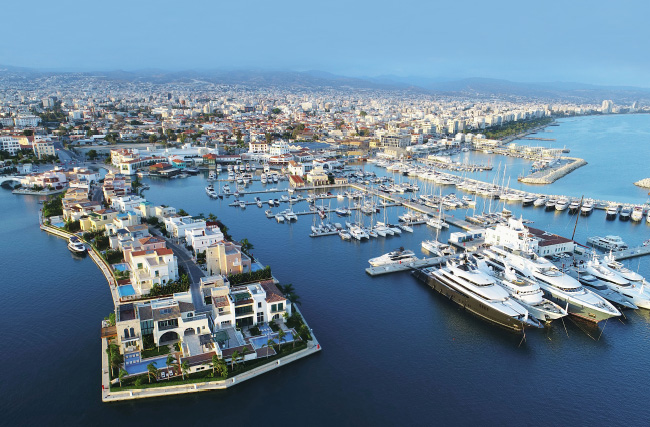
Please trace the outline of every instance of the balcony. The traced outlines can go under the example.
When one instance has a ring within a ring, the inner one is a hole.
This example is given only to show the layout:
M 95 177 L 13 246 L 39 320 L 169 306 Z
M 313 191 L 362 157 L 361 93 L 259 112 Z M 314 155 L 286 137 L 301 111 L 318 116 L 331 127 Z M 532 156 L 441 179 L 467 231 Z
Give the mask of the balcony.
M 207 318 L 207 315 L 205 314 L 199 314 L 201 315 L 191 316 L 193 317 L 182 318 L 183 322 L 186 323 L 194 321 L 203 320 Z
M 159 326 L 158 329 L 160 331 L 165 331 L 174 329 L 178 328 L 178 325 L 173 325 L 173 324 L 171 325 Z

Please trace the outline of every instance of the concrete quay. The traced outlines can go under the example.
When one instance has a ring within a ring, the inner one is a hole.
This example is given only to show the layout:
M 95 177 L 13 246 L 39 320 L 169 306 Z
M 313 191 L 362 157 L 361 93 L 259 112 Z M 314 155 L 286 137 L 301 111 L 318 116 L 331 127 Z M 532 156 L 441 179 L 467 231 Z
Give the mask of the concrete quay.
M 570 162 L 559 167 L 537 172 L 529 176 L 517 179 L 521 182 L 527 184 L 550 184 L 567 175 L 574 170 L 587 164 L 585 160 L 579 158 L 561 157 L 562 160 L 569 160 Z

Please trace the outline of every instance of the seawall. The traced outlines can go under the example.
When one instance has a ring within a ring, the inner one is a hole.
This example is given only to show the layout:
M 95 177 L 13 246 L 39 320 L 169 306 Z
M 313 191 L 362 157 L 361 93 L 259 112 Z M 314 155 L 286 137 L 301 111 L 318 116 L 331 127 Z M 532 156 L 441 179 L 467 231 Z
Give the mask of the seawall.
M 587 164 L 587 162 L 583 159 L 578 158 L 562 157 L 563 160 L 568 160 L 571 162 L 556 168 L 552 168 L 544 172 L 544 174 L 540 176 L 537 175 L 520 178 L 519 181 L 528 184 L 550 184 L 565 176 L 574 170 Z

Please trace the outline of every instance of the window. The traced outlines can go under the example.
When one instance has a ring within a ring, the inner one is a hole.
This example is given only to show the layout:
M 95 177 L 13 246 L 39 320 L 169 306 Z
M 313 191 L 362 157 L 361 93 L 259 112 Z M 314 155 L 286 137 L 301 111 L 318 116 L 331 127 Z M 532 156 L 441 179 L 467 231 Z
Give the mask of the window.
M 273 312 L 277 311 L 277 305 L 275 304 L 274 303 L 271 307 L 271 311 Z
M 282 311 L 283 309 L 283 303 L 279 303 L 278 306 L 278 311 Z
M 262 303 L 260 302 L 258 302 L 258 308 L 262 308 Z
M 263 323 L 264 321 L 264 313 L 262 312 L 258 312 L 257 315 L 257 323 Z
M 127 328 L 125 328 L 124 331 L 124 337 L 127 338 L 129 337 L 129 332 Z
M 138 269 L 142 269 L 143 268 L 142 263 L 138 263 L 137 266 Z
M 155 277 L 159 277 L 159 272 L 157 269 L 155 272 Z
M 130 335 L 131 337 L 135 337 L 134 329 L 132 326 L 130 329 Z

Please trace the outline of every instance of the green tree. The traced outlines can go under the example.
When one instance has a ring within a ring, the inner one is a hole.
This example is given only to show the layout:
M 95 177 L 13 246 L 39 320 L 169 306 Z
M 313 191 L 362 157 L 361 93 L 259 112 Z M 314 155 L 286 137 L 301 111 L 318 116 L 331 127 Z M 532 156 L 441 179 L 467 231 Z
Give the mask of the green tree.
M 124 361 L 124 359 L 122 355 L 119 351 L 119 347 L 116 346 L 114 350 L 111 352 L 110 361 L 110 362 L 112 369 L 119 369 L 122 364 Z
M 278 338 L 279 350 L 281 350 L 281 344 L 284 340 L 286 343 L 286 333 L 281 329 L 279 329 L 278 332 Z
M 236 350 L 235 350 L 232 355 L 231 358 L 231 370 L 235 371 L 234 370 L 234 365 L 239 357 L 239 352 Z
M 168 370 L 168 375 L 169 374 L 169 368 L 176 362 L 176 358 L 171 354 L 167 356 L 166 363 Z M 168 379 L 170 379 L 171 375 L 169 375 L 168 376 Z
M 151 380 L 152 376 L 155 380 L 158 372 L 158 371 L 155 364 L 152 362 L 147 365 L 147 374 L 149 381 L 150 384 L 151 382 Z
M 187 361 L 183 361 L 180 365 L 180 369 L 182 374 L 183 379 L 185 379 L 185 375 L 189 373 L 190 367 L 189 363 Z
M 214 374 L 218 364 L 219 364 L 220 360 L 217 354 L 214 354 L 212 357 L 212 370 L 213 374 Z
M 217 372 L 221 377 L 226 378 L 228 377 L 228 368 L 226 363 L 223 359 L 219 359 L 219 361 L 217 365 Z
M 367 113 L 366 112 L 362 110 L 362 112 L 361 110 L 359 114 L 362 118 L 363 117 L 367 116 Z
M 122 379 L 129 373 L 124 369 L 122 368 L 119 370 L 118 377 L 120 385 L 120 388 L 122 385 Z
M 247 254 L 250 254 L 250 251 L 255 248 L 254 247 L 252 243 L 251 244 L 247 238 L 243 238 L 240 242 L 242 246 L 242 251 Z
M 93 149 L 92 149 L 88 151 L 87 156 L 91 161 L 96 159 L 98 155 L 97 151 Z
M 269 338 L 266 343 L 261 347 L 266 347 L 267 349 L 266 354 L 267 352 L 267 358 L 269 357 L 270 353 L 270 348 L 274 345 L 274 341 L 273 338 Z
M 246 346 L 244 346 L 241 351 L 240 357 L 241 355 L 241 357 L 243 363 L 245 359 L 245 356 L 251 352 L 249 348 Z
M 34 132 L 34 131 L 30 129 L 27 129 L 23 130 L 23 135 L 26 136 L 33 136 Z

